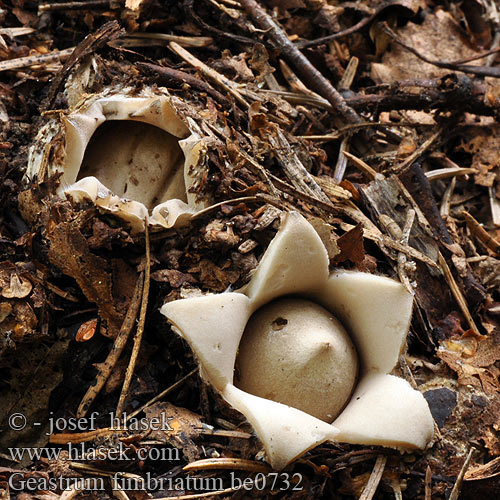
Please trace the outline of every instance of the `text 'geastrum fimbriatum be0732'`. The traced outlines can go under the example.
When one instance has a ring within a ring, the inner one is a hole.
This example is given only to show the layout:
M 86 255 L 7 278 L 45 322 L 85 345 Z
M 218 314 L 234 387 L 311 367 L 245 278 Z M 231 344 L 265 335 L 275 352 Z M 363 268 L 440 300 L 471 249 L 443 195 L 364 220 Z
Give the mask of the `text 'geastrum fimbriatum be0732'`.
M 199 361 L 204 378 L 217 389 L 228 403 L 245 415 L 264 446 L 268 460 L 274 468 L 280 469 L 311 448 L 328 440 L 357 444 L 376 445 L 407 449 L 425 447 L 433 436 L 433 420 L 425 399 L 404 380 L 389 373 L 397 363 L 409 326 L 413 298 L 401 284 L 389 278 L 342 270 L 329 274 L 327 251 L 313 227 L 297 212 L 283 215 L 280 229 L 263 256 L 249 284 L 239 291 L 178 300 L 163 305 L 161 310 L 179 334 L 187 340 Z
M 90 201 L 103 210 L 112 213 L 128 222 L 134 232 L 143 230 L 146 216 L 151 209 L 150 224 L 168 227 L 185 223 L 194 212 L 205 207 L 190 190 L 196 184 L 199 172 L 197 170 L 204 147 L 203 139 L 188 126 L 196 124 L 179 118 L 172 97 L 146 88 L 138 92 L 129 89 L 115 90 L 92 95 L 86 95 L 69 111 L 51 119 L 40 130 L 30 151 L 26 179 L 41 182 L 57 173 L 61 174 L 56 194 L 69 198 L 76 202 Z

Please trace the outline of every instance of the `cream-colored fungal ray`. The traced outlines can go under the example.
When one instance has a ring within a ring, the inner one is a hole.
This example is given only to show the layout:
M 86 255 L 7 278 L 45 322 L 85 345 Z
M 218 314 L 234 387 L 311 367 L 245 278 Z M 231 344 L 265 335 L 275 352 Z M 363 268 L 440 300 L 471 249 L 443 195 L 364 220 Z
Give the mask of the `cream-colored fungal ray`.
M 434 430 L 434 423 L 427 402 L 421 393 L 413 389 L 405 380 L 391 375 L 373 374 L 362 378 L 351 398 L 350 402 L 333 424 L 340 431 L 336 440 L 355 444 L 378 445 L 401 448 L 425 448 L 432 438 Z
M 291 212 L 284 215 L 280 229 L 263 256 L 249 284 L 242 290 L 252 301 L 254 310 L 277 297 L 284 295 L 296 294 L 307 295 L 328 278 L 328 254 L 320 238 L 312 226 L 297 212 Z
M 171 97 L 154 93 L 149 89 L 144 89 L 139 97 L 132 95 L 130 89 L 123 89 L 118 93 L 113 93 L 85 96 L 67 115 L 54 119 L 41 129 L 29 156 L 26 179 L 30 180 L 62 173 L 56 194 L 78 201 L 89 200 L 102 209 L 113 213 L 130 223 L 133 231 L 140 231 L 144 229 L 145 216 L 150 208 L 153 212 L 148 218 L 150 224 L 168 227 L 185 224 L 194 213 L 206 207 L 206 200 L 197 199 L 195 188 L 201 177 L 199 165 L 206 148 L 204 140 L 178 116 Z M 64 140 L 64 148 L 60 154 L 53 154 L 50 161 L 44 144 L 55 141 L 60 135 Z
M 323 306 L 332 311 L 348 330 L 356 346 L 361 360 L 362 373 L 371 372 L 388 373 L 396 365 L 407 334 L 411 317 L 413 298 L 406 290 L 402 284 L 391 279 L 365 273 L 348 271 L 336 271 L 331 275 L 326 284 L 315 293 L 315 297 Z
M 159 203 L 174 198 L 186 201 L 183 162 L 184 158 L 176 137 L 155 126 L 130 120 L 108 120 L 95 131 L 85 149 L 85 153 L 80 165 L 77 178 L 80 179 L 91 176 L 95 177 L 116 195 L 143 203 L 148 209 Z
M 239 411 L 243 413 L 255 430 L 265 449 L 267 457 L 273 468 L 280 470 L 296 458 L 312 448 L 328 440 L 335 440 L 338 431 L 335 427 L 320 420 L 304 412 L 276 402 L 246 393 L 228 383 L 222 394 L 228 403 Z
M 116 94 L 108 97 L 95 98 L 83 102 L 81 106 L 62 119 L 65 131 L 65 151 L 66 155 L 63 168 L 62 184 L 60 189 L 64 189 L 64 184 L 71 184 L 76 181 L 89 141 L 99 127 L 107 121 L 134 121 L 151 125 L 167 133 L 168 135 L 182 139 L 189 135 L 189 129 L 176 114 L 167 96 L 132 97 L 125 94 Z M 124 137 L 125 142 L 131 137 Z M 61 166 L 55 166 L 59 170 Z
M 225 293 L 174 301 L 163 305 L 160 312 L 165 315 L 181 335 L 188 342 L 199 361 L 207 379 L 217 390 L 222 390 L 227 383 L 233 381 L 233 373 L 237 349 L 246 324 L 251 313 L 251 305 L 249 300 L 245 295 L 238 293 Z

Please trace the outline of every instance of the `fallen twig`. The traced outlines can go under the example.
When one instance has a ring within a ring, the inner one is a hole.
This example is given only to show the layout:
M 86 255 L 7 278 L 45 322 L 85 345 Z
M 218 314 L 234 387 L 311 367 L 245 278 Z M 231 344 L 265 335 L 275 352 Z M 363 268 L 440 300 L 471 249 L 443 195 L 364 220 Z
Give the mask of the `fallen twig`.
M 383 32 L 386 34 L 396 43 L 413 54 L 420 59 L 437 67 L 458 71 L 465 73 L 473 74 L 479 76 L 488 76 L 496 78 L 500 78 L 500 68 L 496 67 L 467 65 L 450 62 L 434 60 L 430 59 L 422 54 L 412 47 L 406 44 L 401 40 L 397 36 L 389 27 L 385 22 L 380 25 Z
M 462 214 L 466 221 L 467 225 L 470 230 L 476 237 L 480 242 L 480 243 L 493 252 L 498 256 L 500 256 L 500 242 L 491 236 L 479 223 L 471 214 L 464 210 L 463 209 Z
M 73 51 L 63 67 L 53 79 L 46 99 L 41 107 L 41 111 L 45 111 L 51 108 L 55 99 L 57 93 L 64 80 L 68 75 L 71 70 L 80 60 L 106 44 L 108 42 L 121 36 L 124 32 L 116 21 L 111 21 L 105 24 L 94 33 L 87 35 L 82 42 L 79 43 Z
M 58 3 L 45 3 L 39 4 L 38 9 L 39 13 L 48 11 L 63 10 L 79 10 L 97 8 L 101 7 L 104 8 L 110 8 L 111 0 L 87 0 L 85 1 L 62 2 Z
M 170 42 L 169 46 L 177 55 L 190 64 L 201 71 L 206 76 L 216 83 L 229 93 L 246 109 L 248 109 L 250 105 L 242 96 L 236 87 L 236 84 L 224 76 L 208 66 L 188 52 L 188 51 L 175 42 Z
M 468 453 L 463 464 L 449 497 L 449 500 L 457 500 L 459 496 L 463 480 L 471 461 L 472 455 L 474 450 L 475 449 L 471 448 Z
M 205 82 L 185 72 L 167 67 L 148 63 L 137 62 L 136 65 L 152 73 L 158 75 L 161 84 L 169 83 L 178 86 L 186 84 L 208 94 L 221 104 L 228 107 L 231 107 L 231 101 L 222 94 Z
M 383 474 L 387 460 L 387 455 L 378 455 L 377 459 L 369 479 L 359 499 L 360 500 L 371 500 L 373 497 L 376 491 Z
M 0 72 L 5 71 L 12 70 L 39 65 L 44 65 L 65 60 L 73 53 L 74 47 L 59 51 L 55 51 L 47 54 L 33 56 L 29 56 L 13 59 L 6 60 L 0 62 Z
M 150 282 L 150 251 L 149 228 L 147 217 L 146 216 L 145 225 L 145 270 L 144 285 L 142 291 L 142 298 L 138 324 L 136 333 L 134 337 L 134 343 L 129 363 L 126 372 L 125 377 L 116 412 L 116 416 L 120 417 L 123 412 L 125 402 L 135 368 L 141 345 L 142 338 L 144 330 L 149 294 Z
M 254 0 L 240 0 L 240 3 L 262 29 L 266 30 L 283 55 L 303 76 L 311 88 L 328 100 L 335 110 L 341 114 L 347 123 L 359 123 L 362 121 L 358 114 L 350 107 L 346 103 L 342 96 L 339 93 L 331 84 L 309 61 L 293 44 L 289 39 L 285 32 L 279 27 L 259 4 Z
M 143 282 L 143 274 L 142 272 L 137 281 L 133 296 L 126 315 L 117 337 L 116 337 L 112 348 L 105 361 L 99 365 L 95 384 L 89 387 L 80 404 L 77 411 L 77 418 L 81 418 L 85 416 L 90 406 L 99 393 L 106 382 L 121 354 L 125 346 L 136 319 L 139 309 L 140 302 L 142 294 Z

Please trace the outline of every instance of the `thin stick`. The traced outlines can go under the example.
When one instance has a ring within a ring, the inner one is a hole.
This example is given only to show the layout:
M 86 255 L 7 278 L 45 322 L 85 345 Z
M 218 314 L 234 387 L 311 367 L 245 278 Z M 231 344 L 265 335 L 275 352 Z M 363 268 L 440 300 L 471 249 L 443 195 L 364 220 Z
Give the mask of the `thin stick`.
M 474 449 L 472 447 L 468 453 L 454 485 L 448 500 L 457 500 L 459 496 L 462 483 L 466 472 L 470 464 L 470 463 Z
M 359 499 L 360 500 L 371 500 L 373 497 L 376 491 L 383 474 L 387 460 L 387 455 L 378 455 L 377 459 L 369 479 Z
M 346 29 L 318 39 L 307 41 L 301 41 L 294 44 L 299 48 L 304 48 L 322 44 L 330 42 L 339 38 L 345 37 L 361 29 L 372 21 L 383 9 L 387 8 L 388 4 L 386 2 L 382 2 L 374 11 L 372 14 L 362 19 L 356 24 Z
M 76 47 L 64 64 L 60 71 L 56 74 L 51 83 L 46 100 L 42 103 L 41 111 L 46 111 L 51 108 L 55 100 L 56 95 L 64 80 L 69 74 L 73 67 L 81 60 L 103 46 L 107 43 L 119 37 L 124 33 L 117 21 L 109 21 L 100 27 L 95 33 L 91 33 L 84 38 Z
M 225 96 L 205 82 L 185 72 L 166 67 L 148 63 L 137 62 L 136 65 L 156 74 L 162 83 L 174 84 L 177 86 L 181 86 L 185 84 L 207 93 L 218 102 L 223 105 L 230 107 L 232 102 Z
M 183 467 L 183 471 L 190 472 L 190 471 L 209 470 L 224 470 L 228 469 L 233 470 L 243 470 L 253 472 L 259 472 L 268 473 L 273 471 L 270 466 L 261 462 L 251 460 L 236 458 L 229 458 L 223 457 L 221 458 L 215 458 L 203 459 L 192 462 Z
M 427 465 L 425 476 L 425 495 L 424 500 L 432 500 L 432 471 L 429 465 Z
M 310 90 L 298 77 L 292 70 L 284 60 L 280 59 L 279 62 L 281 71 L 284 77 L 287 81 L 293 91 L 304 94 L 316 99 L 322 99 L 320 95 Z
M 275 128 L 267 136 L 268 141 L 274 149 L 274 153 L 284 172 L 293 185 L 298 189 L 312 197 L 322 201 L 323 203 L 332 204 L 329 199 L 304 166 L 296 153 L 288 142 L 285 136 L 279 128 Z
M 145 275 L 141 306 L 139 316 L 139 320 L 136 333 L 134 339 L 134 344 L 129 364 L 126 373 L 115 416 L 120 417 L 123 411 L 125 400 L 127 396 L 131 381 L 135 368 L 141 344 L 144 328 L 146 316 L 149 295 L 150 281 L 150 251 L 149 228 L 147 217 L 145 218 L 145 234 L 146 256 Z
M 99 393 L 106 382 L 121 354 L 125 346 L 138 314 L 143 285 L 143 273 L 141 273 L 137 281 L 133 296 L 130 303 L 127 313 L 112 348 L 105 361 L 99 366 L 95 384 L 90 386 L 83 398 L 79 406 L 76 414 L 77 418 L 81 418 L 85 416 L 90 406 Z
M 130 414 L 127 414 L 127 420 L 128 420 L 134 417 L 145 409 L 153 404 L 158 401 L 162 399 L 168 394 L 179 387 L 186 380 L 193 375 L 198 371 L 198 367 L 191 371 L 186 375 L 177 381 L 159 394 L 150 400 L 145 404 Z
M 331 84 L 292 43 L 282 28 L 280 28 L 260 5 L 254 0 L 240 0 L 240 4 L 244 7 L 247 13 L 255 20 L 259 27 L 266 31 L 283 55 L 302 75 L 306 80 L 309 86 L 319 94 L 328 100 L 332 105 L 344 118 L 347 123 L 359 123 L 363 121 L 356 112 L 350 107 L 346 103 L 342 96 Z
M 208 66 L 188 52 L 188 51 L 175 42 L 170 42 L 169 47 L 180 57 L 194 67 L 198 69 L 208 78 L 209 78 L 220 86 L 229 93 L 246 109 L 248 109 L 250 105 L 248 103 L 242 96 L 236 88 L 236 84 L 224 76 Z
M 453 295 L 460 308 L 466 319 L 470 327 L 476 335 L 481 336 L 481 335 L 472 317 L 465 299 L 460 289 L 457 284 L 449 267 L 441 252 L 439 252 L 438 255 L 440 265 L 443 273 Z
M 393 168 L 393 173 L 401 174 L 407 170 L 417 159 L 423 155 L 438 138 L 441 135 L 442 131 L 441 129 L 436 132 L 423 143 L 407 158 L 399 165 Z
M 91 441 L 99 437 L 116 434 L 118 432 L 124 432 L 124 430 L 118 430 L 111 428 L 103 428 L 91 431 L 79 433 L 63 433 L 51 434 L 49 437 L 49 443 L 54 444 L 63 444 L 65 445 L 69 443 L 78 444 Z
M 99 7 L 105 8 L 110 6 L 110 0 L 88 0 L 86 1 L 65 2 L 57 3 L 46 3 L 38 5 L 38 10 L 40 14 L 40 12 L 60 10 L 74 10 L 89 9 Z
M 29 56 L 3 61 L 0 62 L 0 72 L 5 71 L 12 70 L 39 65 L 44 65 L 65 60 L 73 53 L 74 47 L 59 51 L 55 51 L 47 54 L 34 56 Z
M 448 167 L 450 168 L 445 168 L 433 170 L 426 172 L 425 174 L 427 178 L 430 182 L 450 177 L 462 176 L 463 175 L 474 174 L 478 172 L 476 169 L 472 168 L 452 167 Z
M 168 41 L 168 42 L 172 41 L 177 43 L 182 46 L 188 47 L 192 47 L 196 48 L 209 46 L 213 43 L 213 39 L 211 37 L 199 36 L 181 36 L 162 33 L 136 32 L 128 35 L 127 38 L 132 39 L 134 38 L 139 39 L 153 40 Z
M 495 254 L 500 255 L 500 242 L 491 236 L 480 224 L 471 214 L 464 210 L 463 209 L 462 214 L 466 220 L 467 225 L 471 232 L 473 233 L 483 246 L 495 253 Z
M 381 176 L 383 174 L 378 174 L 373 168 L 361 159 L 357 157 L 348 151 L 344 151 L 343 154 L 356 166 L 371 179 L 375 179 L 376 176 L 379 175 Z

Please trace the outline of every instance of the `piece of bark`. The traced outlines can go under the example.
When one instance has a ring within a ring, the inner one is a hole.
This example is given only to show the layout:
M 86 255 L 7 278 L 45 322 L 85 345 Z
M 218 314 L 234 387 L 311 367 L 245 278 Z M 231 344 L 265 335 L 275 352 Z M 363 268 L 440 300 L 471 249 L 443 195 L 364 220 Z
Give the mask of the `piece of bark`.
M 449 249 L 446 246 L 454 243 L 443 221 L 433 195 L 429 181 L 419 164 L 415 163 L 405 173 L 401 175 L 401 181 L 415 200 L 429 222 L 436 239 L 440 244 L 442 253 L 446 256 L 450 255 Z M 462 279 L 462 287 L 466 299 L 470 307 L 474 309 L 485 300 L 485 288 L 478 282 L 469 269 L 467 269 L 467 273 Z M 449 265 L 455 267 L 454 263 L 450 260 Z
M 373 220 L 379 220 L 381 215 L 389 216 L 400 229 L 404 227 L 407 212 L 411 208 L 415 209 L 396 176 L 392 176 L 388 178 L 377 178 L 368 185 L 360 188 L 365 204 L 371 213 Z M 417 262 L 415 277 L 417 284 L 415 292 L 417 302 L 424 311 L 432 327 L 436 326 L 438 321 L 443 319 L 444 312 L 456 309 L 453 299 L 442 275 L 437 269 Z M 418 210 L 410 235 L 409 244 L 434 261 L 438 261 L 439 248 L 422 213 Z

